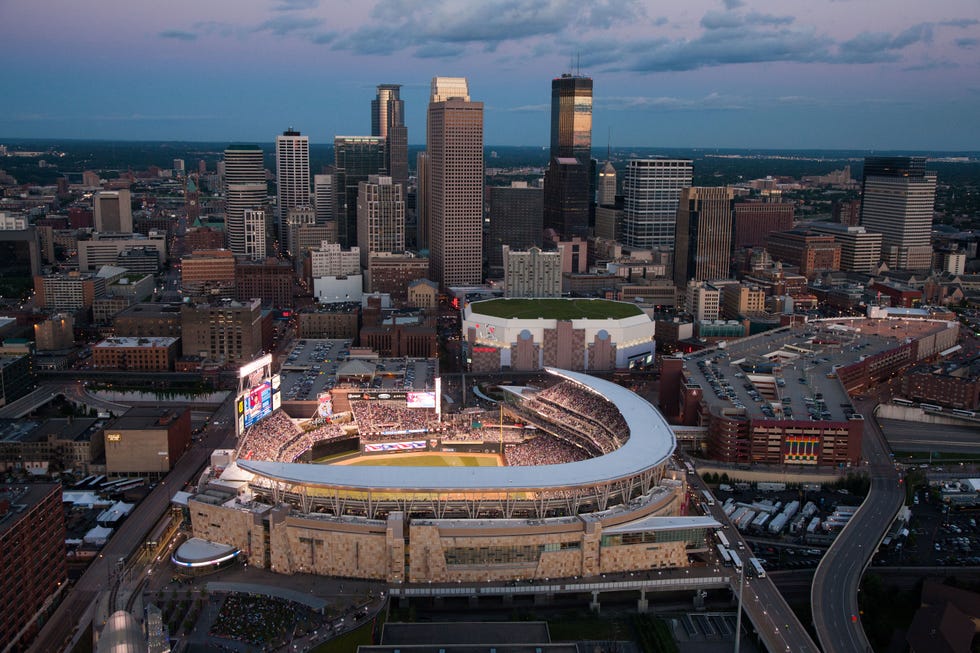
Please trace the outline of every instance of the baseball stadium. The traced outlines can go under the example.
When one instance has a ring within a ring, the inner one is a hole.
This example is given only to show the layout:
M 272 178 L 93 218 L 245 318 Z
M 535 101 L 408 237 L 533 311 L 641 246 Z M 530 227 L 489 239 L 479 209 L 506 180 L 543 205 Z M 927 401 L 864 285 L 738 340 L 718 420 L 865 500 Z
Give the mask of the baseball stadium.
M 301 425 L 277 409 L 242 431 L 234 461 L 202 483 L 187 503 L 195 537 L 238 548 L 251 564 L 282 573 L 306 573 L 401 582 L 472 582 L 573 577 L 687 565 L 690 555 L 705 550 L 705 531 L 718 526 L 711 518 L 682 516 L 686 487 L 682 473 L 669 465 L 676 443 L 669 425 L 652 405 L 623 386 L 582 373 L 548 367 L 544 387 L 501 386 L 504 399 L 495 410 L 443 415 L 426 400 L 356 395 L 345 412 Z

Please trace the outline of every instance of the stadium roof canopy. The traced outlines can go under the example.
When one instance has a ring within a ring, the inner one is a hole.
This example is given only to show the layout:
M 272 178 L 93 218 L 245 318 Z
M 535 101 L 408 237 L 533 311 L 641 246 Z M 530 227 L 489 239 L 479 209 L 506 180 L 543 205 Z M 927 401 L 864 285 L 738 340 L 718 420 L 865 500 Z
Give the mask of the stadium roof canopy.
M 454 491 L 539 490 L 550 488 L 606 483 L 634 476 L 661 464 L 671 456 L 676 446 L 675 436 L 662 415 L 648 402 L 631 391 L 617 384 L 579 372 L 547 368 L 548 372 L 582 386 L 590 388 L 613 403 L 623 416 L 630 431 L 630 437 L 621 448 L 605 455 L 587 460 L 562 464 L 531 466 L 483 467 L 451 467 L 434 470 L 430 467 L 356 466 L 325 465 L 249 460 L 238 460 L 239 467 L 260 476 L 290 484 L 364 490 L 438 492 Z

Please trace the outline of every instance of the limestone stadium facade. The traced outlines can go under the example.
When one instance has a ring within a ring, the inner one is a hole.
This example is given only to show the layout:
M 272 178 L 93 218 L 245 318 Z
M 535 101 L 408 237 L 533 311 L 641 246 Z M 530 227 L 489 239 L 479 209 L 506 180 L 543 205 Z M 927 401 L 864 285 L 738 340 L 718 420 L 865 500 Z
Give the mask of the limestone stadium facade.
M 477 301 L 469 304 L 464 308 L 462 330 L 467 362 L 472 372 L 534 371 L 549 367 L 583 371 L 608 371 L 627 368 L 634 363 L 651 364 L 654 354 L 654 322 L 636 304 L 600 299 L 560 298 L 534 299 L 512 298 Z
M 251 564 L 282 573 L 306 573 L 410 583 L 499 581 L 575 577 L 688 565 L 689 554 L 704 551 L 707 531 L 720 526 L 711 518 L 682 516 L 687 490 L 682 472 L 669 465 L 676 443 L 671 429 L 654 406 L 624 387 L 582 373 L 548 368 L 556 383 L 545 389 L 505 388 L 510 398 L 499 412 L 508 415 L 510 433 L 506 438 L 489 428 L 483 438 L 431 430 L 406 442 L 407 429 L 381 440 L 361 435 L 336 441 L 357 441 L 351 453 L 362 462 L 373 452 L 397 451 L 400 456 L 422 451 L 437 455 L 500 451 L 507 466 L 396 466 L 283 462 L 310 457 L 283 443 L 276 451 L 290 451 L 289 456 L 260 456 L 241 450 L 229 483 L 202 483 L 187 503 L 195 537 L 239 548 Z

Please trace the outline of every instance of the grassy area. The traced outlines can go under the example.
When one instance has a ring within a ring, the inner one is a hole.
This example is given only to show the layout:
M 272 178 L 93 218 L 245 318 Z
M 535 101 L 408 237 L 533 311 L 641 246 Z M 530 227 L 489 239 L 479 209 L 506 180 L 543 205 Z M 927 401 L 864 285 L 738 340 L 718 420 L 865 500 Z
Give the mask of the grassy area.
M 350 463 L 350 465 L 367 466 L 429 467 L 491 467 L 498 466 L 498 457 L 490 455 L 433 454 L 411 455 L 397 454 L 389 456 L 374 456 L 364 457 Z
M 470 305 L 474 313 L 494 317 L 513 319 L 533 319 L 540 318 L 566 320 L 577 319 L 621 319 L 638 315 L 643 312 L 636 306 L 632 304 L 599 299 L 561 299 L 557 298 L 539 299 L 511 298 L 513 299 L 499 299 L 477 302 Z
M 328 641 L 312 649 L 312 653 L 350 653 L 357 650 L 359 646 L 372 644 L 372 622 L 369 621 L 360 627 Z
M 552 641 L 557 642 L 569 642 L 587 640 L 632 640 L 632 630 L 628 618 L 598 617 L 591 614 L 573 613 L 555 618 L 547 618 Z

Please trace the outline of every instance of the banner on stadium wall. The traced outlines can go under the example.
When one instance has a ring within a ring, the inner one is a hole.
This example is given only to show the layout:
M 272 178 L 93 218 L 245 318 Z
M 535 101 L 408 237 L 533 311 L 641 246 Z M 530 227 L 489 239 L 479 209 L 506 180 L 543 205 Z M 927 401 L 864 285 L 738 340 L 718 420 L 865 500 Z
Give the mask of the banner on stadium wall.
M 318 407 L 317 412 L 318 416 L 325 419 L 333 416 L 332 403 L 332 396 L 330 392 L 323 392 L 318 395 Z
M 426 449 L 427 441 L 421 441 L 400 442 L 388 443 L 378 443 L 365 445 L 364 452 L 402 451 Z
M 419 429 L 410 429 L 394 430 L 382 431 L 380 435 L 388 436 L 405 435 L 423 433 L 428 433 L 430 429 L 424 428 Z
M 784 459 L 784 463 L 803 464 L 817 464 L 819 456 L 819 450 L 821 439 L 819 436 L 788 436 L 785 438 L 786 448 Z

